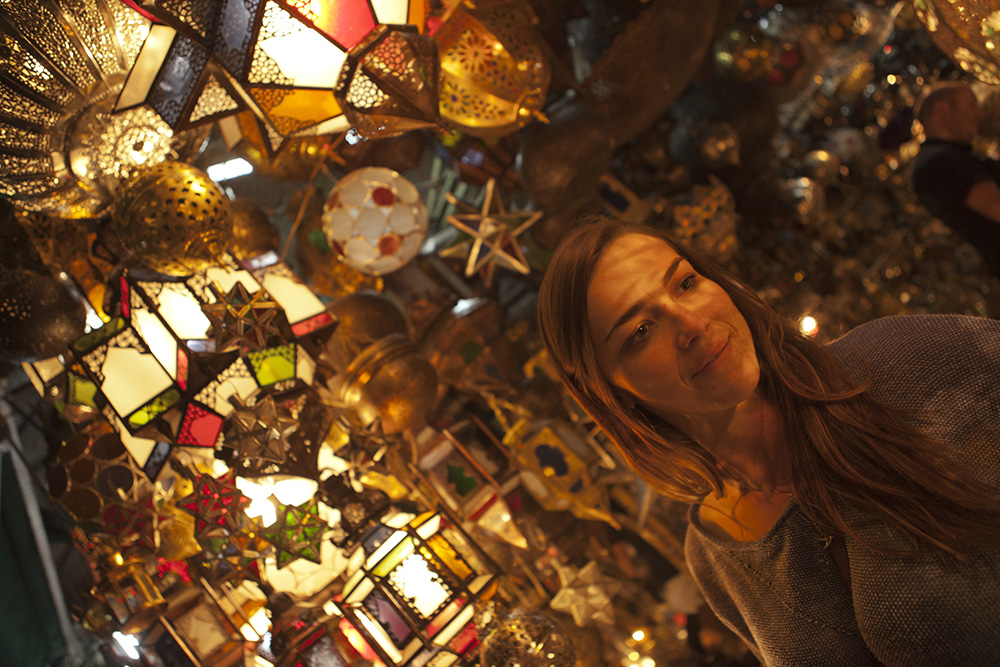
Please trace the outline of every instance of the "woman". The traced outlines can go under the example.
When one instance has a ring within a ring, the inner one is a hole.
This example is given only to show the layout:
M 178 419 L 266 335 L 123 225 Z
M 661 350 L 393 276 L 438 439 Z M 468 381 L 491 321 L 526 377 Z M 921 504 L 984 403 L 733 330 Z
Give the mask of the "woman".
M 860 327 L 827 348 L 805 337 L 748 290 L 709 261 L 674 243 L 654 229 L 600 220 L 572 231 L 555 252 L 541 285 L 538 308 L 541 337 L 569 391 L 614 440 L 631 467 L 667 496 L 692 503 L 686 547 L 689 566 L 714 611 L 767 665 L 997 665 L 1000 654 L 1000 321 L 960 316 L 889 317 Z

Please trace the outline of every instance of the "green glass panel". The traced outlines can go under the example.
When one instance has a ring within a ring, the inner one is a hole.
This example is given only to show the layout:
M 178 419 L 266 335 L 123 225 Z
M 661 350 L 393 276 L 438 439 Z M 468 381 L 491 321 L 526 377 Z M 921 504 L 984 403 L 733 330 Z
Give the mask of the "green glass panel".
M 168 410 L 180 400 L 180 391 L 175 388 L 171 388 L 158 396 L 145 405 L 134 412 L 128 419 L 129 424 L 133 427 L 138 428 L 144 426 L 157 416 Z
M 101 327 L 92 331 L 77 339 L 72 345 L 73 349 L 78 352 L 84 352 L 93 348 L 109 339 L 124 329 L 126 322 L 122 317 L 116 317 L 111 319 Z
M 381 577 L 385 577 L 400 563 L 414 551 L 414 539 L 408 535 L 385 557 L 372 569 L 372 574 Z
M 70 404 L 82 405 L 97 409 L 95 398 L 97 392 L 97 388 L 96 384 L 73 373 L 68 373 L 68 399 Z
M 248 353 L 248 357 L 258 383 L 262 386 L 270 385 L 280 381 L 291 379 L 295 377 L 295 344 L 291 344 L 282 346 Z

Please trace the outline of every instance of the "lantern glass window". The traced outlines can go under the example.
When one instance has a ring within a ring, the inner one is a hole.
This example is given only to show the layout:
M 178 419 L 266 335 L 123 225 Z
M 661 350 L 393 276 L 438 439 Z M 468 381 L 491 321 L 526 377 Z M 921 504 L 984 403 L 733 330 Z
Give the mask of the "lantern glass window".
M 388 582 L 402 598 L 408 600 L 413 609 L 425 619 L 430 619 L 451 596 L 452 592 L 440 575 L 431 565 L 431 563 L 418 552 L 414 552 L 402 560 L 388 575 Z

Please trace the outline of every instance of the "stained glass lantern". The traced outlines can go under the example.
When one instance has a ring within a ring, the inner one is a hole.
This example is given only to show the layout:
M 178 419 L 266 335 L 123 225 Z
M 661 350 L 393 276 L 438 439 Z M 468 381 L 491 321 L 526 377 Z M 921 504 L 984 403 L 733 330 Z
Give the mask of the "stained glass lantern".
M 551 73 L 540 39 L 532 26 L 536 20 L 527 3 L 507 0 L 475 2 L 475 10 L 460 4 L 434 35 L 437 42 L 441 65 L 439 96 L 441 117 L 464 132 L 478 136 L 497 136 L 511 133 L 533 120 L 544 117 L 541 112 L 547 94 Z
M 159 42 L 143 50 L 129 78 L 135 81 L 136 98 L 155 104 L 161 87 L 155 82 L 176 75 L 178 91 L 169 110 L 209 108 L 217 115 L 237 113 L 244 102 L 261 122 L 268 150 L 276 152 L 290 135 L 302 134 L 324 134 L 346 129 L 348 124 L 332 92 L 348 53 L 379 24 L 423 24 L 423 2 L 402 0 L 323 0 L 214 0 L 202 3 L 144 3 L 144 8 L 178 34 L 174 37 L 161 37 Z M 183 76 L 171 74 L 170 62 L 182 64 Z M 182 112 L 171 115 L 182 122 Z
M 129 634 L 148 628 L 166 606 L 166 602 L 155 585 L 146 569 L 146 562 L 140 559 L 130 559 L 114 566 L 106 575 L 98 592 L 111 610 L 124 633 Z M 121 560 L 121 555 L 116 555 Z
M 355 269 L 371 275 L 382 275 L 399 269 L 417 255 L 427 231 L 428 217 L 426 208 L 415 186 L 395 171 L 381 167 L 366 167 L 352 172 L 338 181 L 327 197 L 323 214 L 323 230 L 331 247 L 343 256 L 345 262 Z
M 196 41 L 186 37 L 167 25 L 152 25 L 135 62 L 115 104 L 115 111 L 119 112 L 147 104 L 172 130 L 179 131 L 245 110 L 246 104 L 230 83 L 228 77 L 210 62 L 207 50 Z
M 356 132 L 367 139 L 388 138 L 415 129 L 432 126 L 438 121 L 438 60 L 436 44 L 433 38 L 419 34 L 414 26 L 391 27 L 382 25 L 373 31 L 351 51 L 343 68 L 335 93 L 337 99 Z
M 8 2 L 0 4 L 0 60 L 4 74 L 0 90 L 0 193 L 22 209 L 47 212 L 65 218 L 96 218 L 103 214 L 114 199 L 119 183 L 139 167 L 170 159 L 186 159 L 198 153 L 206 135 L 197 133 L 175 134 L 168 125 L 149 109 L 133 109 L 116 116 L 109 115 L 125 76 L 135 60 L 150 24 L 143 16 L 118 0 L 38 0 L 31 2 Z
M 478 574 L 467 556 L 459 553 L 458 540 L 468 548 L 475 545 L 466 535 L 458 536 L 454 527 L 450 538 L 444 534 L 442 515 L 430 512 L 419 516 L 398 530 L 382 523 L 372 528 L 362 540 L 363 552 L 358 553 L 360 564 L 343 588 L 343 608 L 346 618 L 386 665 L 424 664 L 441 666 L 473 664 L 475 643 L 474 603 L 492 594 L 494 577 L 492 573 Z M 484 554 L 476 553 L 479 562 L 489 562 Z
M 506 440 L 521 469 L 522 484 L 547 510 L 568 509 L 578 518 L 604 521 L 617 527 L 617 521 L 612 517 L 606 487 L 592 483 L 588 464 L 581 452 L 589 452 L 590 448 L 574 430 L 564 423 L 543 428 L 523 439 L 514 431 L 508 434 Z

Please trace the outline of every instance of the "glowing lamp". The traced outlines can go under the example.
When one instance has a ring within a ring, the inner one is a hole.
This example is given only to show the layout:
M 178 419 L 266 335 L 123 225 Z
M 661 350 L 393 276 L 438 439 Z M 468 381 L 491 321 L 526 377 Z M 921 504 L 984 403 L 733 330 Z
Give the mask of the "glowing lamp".
M 143 97 L 155 105 L 156 82 L 164 79 L 169 61 L 190 66 L 177 90 L 173 106 L 186 110 L 206 106 L 217 115 L 237 113 L 244 103 L 263 123 L 267 150 L 277 151 L 288 136 L 295 134 L 324 134 L 346 129 L 348 124 L 332 92 L 349 51 L 360 43 L 377 25 L 386 23 L 423 25 L 423 3 L 416 0 L 323 0 L 215 0 L 204 3 L 148 3 L 147 11 L 165 25 L 159 40 L 143 51 L 133 70 L 136 94 L 124 102 L 131 103 Z M 210 71 L 214 63 L 220 75 Z M 176 35 L 168 36 L 167 30 L 176 31 Z M 230 106 L 223 110 L 222 99 Z
M 420 664 L 449 665 L 466 663 L 475 644 L 474 603 L 492 592 L 493 574 L 478 574 L 470 563 L 442 532 L 442 516 L 431 511 L 420 516 L 397 531 L 382 523 L 371 529 L 362 540 L 363 560 L 343 588 L 343 606 L 345 617 L 386 665 L 403 665 L 414 659 Z
M 146 629 L 167 604 L 146 571 L 144 561 L 137 559 L 131 559 L 111 568 L 98 592 L 111 610 L 123 631 L 127 634 Z

